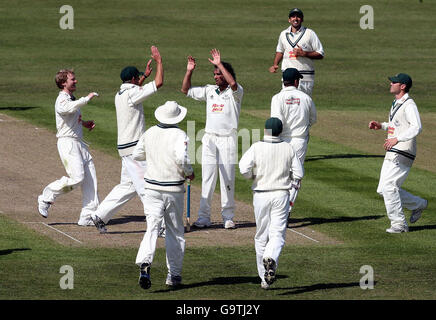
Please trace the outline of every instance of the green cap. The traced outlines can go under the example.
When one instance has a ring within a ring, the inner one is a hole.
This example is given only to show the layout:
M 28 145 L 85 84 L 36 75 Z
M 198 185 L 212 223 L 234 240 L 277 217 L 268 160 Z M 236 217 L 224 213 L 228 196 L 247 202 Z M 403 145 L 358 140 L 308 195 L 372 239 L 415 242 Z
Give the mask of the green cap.
M 304 17 L 302 10 L 301 10 L 298 8 L 294 8 L 290 10 L 289 14 L 289 18 L 294 15 L 297 15 L 301 17 L 301 18 L 305 18 Z
M 405 84 L 409 90 L 412 86 L 412 80 L 410 76 L 404 73 L 399 73 L 394 76 L 390 77 L 388 77 L 389 80 L 394 83 L 398 83 Z
M 288 69 L 284 70 L 282 75 L 283 81 L 288 81 L 292 82 L 297 79 L 302 79 L 303 77 L 299 71 L 295 68 L 286 68 Z
M 126 66 L 121 72 L 120 77 L 123 82 L 130 81 L 132 78 L 137 77 L 138 77 L 144 74 L 143 72 L 139 72 L 139 71 L 136 67 L 132 66 Z
M 265 123 L 265 129 L 270 130 L 273 137 L 274 136 L 279 136 L 283 129 L 283 125 L 281 120 L 278 118 L 272 117 L 268 119 L 267 119 Z

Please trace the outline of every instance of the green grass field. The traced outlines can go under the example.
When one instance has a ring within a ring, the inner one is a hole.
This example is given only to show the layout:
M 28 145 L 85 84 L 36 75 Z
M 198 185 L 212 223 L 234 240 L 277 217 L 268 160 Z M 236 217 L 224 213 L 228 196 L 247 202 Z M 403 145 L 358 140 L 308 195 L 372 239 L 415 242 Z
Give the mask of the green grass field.
M 219 48 L 223 59 L 232 63 L 245 92 L 242 108 L 247 111 L 269 109 L 271 97 L 280 90 L 280 74 L 269 74 L 268 69 L 272 62 L 279 32 L 287 27 L 287 15 L 290 7 L 299 6 L 305 13 L 305 25 L 315 30 L 323 44 L 326 57 L 316 63 L 316 81 L 313 97 L 318 110 L 364 110 L 369 113 L 388 109 L 392 100 L 387 77 L 402 71 L 411 74 L 415 82 L 411 92 L 421 112 L 433 113 L 433 89 L 436 85 L 434 59 L 436 32 L 436 6 L 429 0 L 366 1 L 374 7 L 375 27 L 372 31 L 359 28 L 361 2 L 341 0 L 327 1 L 229 1 L 213 2 L 196 0 L 184 1 L 73 1 L 68 2 L 74 9 L 74 30 L 62 30 L 59 26 L 59 1 L 17 1 L 15 6 L 0 3 L 0 70 L 0 112 L 46 127 L 55 132 L 54 103 L 57 93 L 53 77 L 60 68 L 73 67 L 79 80 L 77 96 L 84 96 L 91 91 L 97 91 L 101 96 L 82 109 L 83 119 L 94 119 L 98 127 L 84 137 L 93 146 L 116 157 L 116 120 L 113 99 L 120 84 L 119 73 L 125 65 L 135 65 L 142 69 L 150 55 L 150 45 L 156 45 L 164 58 L 165 85 L 144 103 L 147 126 L 155 124 L 153 111 L 167 100 L 175 100 L 189 109 L 187 120 L 195 120 L 197 131 L 204 127 L 205 117 L 204 104 L 185 97 L 180 91 L 188 54 L 197 58 L 197 67 L 192 80 L 193 85 L 212 83 L 212 66 L 207 60 L 211 48 Z M 261 291 L 256 273 L 254 246 L 227 248 L 186 248 L 182 290 L 169 291 L 162 282 L 156 281 L 150 291 L 143 291 L 137 284 L 137 267 L 133 263 L 137 248 L 99 249 L 65 247 L 0 214 L 0 300 L 74 299 L 217 300 L 412 300 L 417 299 L 432 300 L 436 299 L 436 219 L 435 210 L 436 170 L 428 171 L 413 168 L 403 187 L 429 200 L 429 207 L 416 225 L 411 225 L 409 234 L 389 235 L 385 233 L 388 223 L 382 198 L 376 192 L 382 158 L 378 152 L 369 154 L 358 149 L 364 142 L 357 135 L 355 149 L 324 140 L 322 136 L 312 136 L 305 165 L 306 175 L 295 209 L 293 219 L 342 242 L 335 245 L 289 245 L 284 248 L 278 271 L 279 278 L 271 291 Z M 61 265 L 73 265 L 75 273 L 74 290 L 62 290 L 59 286 Z M 364 264 L 374 268 L 374 290 L 362 290 L 358 284 L 362 276 L 359 271 Z M 236 184 L 238 200 L 251 201 L 250 184 L 238 172 Z M 261 129 L 265 120 L 243 112 L 240 119 L 240 128 Z M 166 272 L 164 251 L 159 248 L 151 278 L 164 279 Z M 200 185 L 201 171 L 197 163 L 195 184 Z M 337 123 L 342 127 L 347 135 L 347 123 Z

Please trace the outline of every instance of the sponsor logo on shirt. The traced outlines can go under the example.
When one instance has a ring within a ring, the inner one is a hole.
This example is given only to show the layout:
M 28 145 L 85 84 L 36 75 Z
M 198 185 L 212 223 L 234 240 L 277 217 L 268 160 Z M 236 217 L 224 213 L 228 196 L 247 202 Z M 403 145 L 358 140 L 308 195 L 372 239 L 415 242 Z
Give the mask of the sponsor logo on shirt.
M 285 102 L 287 104 L 295 104 L 300 105 L 300 99 L 298 98 L 291 97 L 293 98 L 286 99 Z
M 212 107 L 211 111 L 214 113 L 218 113 L 223 112 L 224 104 L 216 104 L 216 103 L 212 105 Z
M 395 128 L 393 127 L 388 127 L 388 135 L 390 136 L 394 135 Z

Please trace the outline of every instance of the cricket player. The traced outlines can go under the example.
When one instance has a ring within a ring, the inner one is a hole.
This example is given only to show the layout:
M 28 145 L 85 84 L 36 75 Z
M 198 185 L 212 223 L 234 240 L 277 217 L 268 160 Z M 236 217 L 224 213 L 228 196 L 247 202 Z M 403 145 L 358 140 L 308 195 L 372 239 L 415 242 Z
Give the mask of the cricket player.
M 323 47 L 316 33 L 311 29 L 307 28 L 302 25 L 304 18 L 303 12 L 299 8 L 295 8 L 290 11 L 288 20 L 290 27 L 282 31 L 279 37 L 273 64 L 268 70 L 272 73 L 277 72 L 280 61 L 282 72 L 288 68 L 296 68 L 304 76 L 300 82 L 298 89 L 306 93 L 311 97 L 313 91 L 315 75 L 315 69 L 314 60 L 323 59 L 324 55 Z
M 293 68 L 287 68 L 282 75 L 284 88 L 279 93 L 273 96 L 271 103 L 271 117 L 279 118 L 283 124 L 283 130 L 280 137 L 292 146 L 297 157 L 300 161 L 304 171 L 304 163 L 308 145 L 309 137 L 309 130 L 313 124 L 317 122 L 317 114 L 314 102 L 310 96 L 298 89 L 299 83 L 303 77 L 297 69 Z M 293 177 L 292 187 L 290 190 L 290 214 L 301 186 L 301 181 Z
M 97 189 L 97 180 L 95 166 L 87 145 L 83 140 L 82 126 L 90 130 L 96 126 L 93 120 L 86 121 L 82 120 L 81 109 L 85 105 L 98 94 L 94 92 L 89 93 L 87 96 L 76 99 L 73 94 L 76 90 L 76 85 L 78 81 L 73 70 L 67 69 L 62 69 L 56 74 L 55 79 L 56 84 L 60 91 L 55 103 L 55 112 L 57 132 L 56 136 L 58 139 L 57 144 L 60 157 L 68 176 L 64 176 L 60 179 L 53 182 L 44 188 L 42 194 L 38 196 L 38 209 L 42 217 L 47 218 L 48 214 L 48 210 L 55 201 L 58 196 L 67 193 L 80 186 L 82 191 L 82 208 L 79 219 L 77 224 L 81 226 L 93 225 L 91 218 L 91 214 L 96 210 L 99 204 Z
M 291 146 L 279 137 L 283 127 L 280 119 L 272 117 L 265 122 L 265 132 L 263 140 L 253 144 L 242 157 L 239 163 L 240 172 L 245 178 L 254 180 L 252 185 L 253 195 L 253 202 L 256 225 L 255 245 L 258 274 L 261 279 L 261 287 L 266 290 L 275 280 L 276 269 L 281 251 L 285 243 L 287 221 L 289 206 L 289 191 L 293 179 L 301 180 L 303 176 L 303 169 Z
M 214 73 L 215 85 L 208 85 L 201 87 L 191 87 L 191 78 L 196 65 L 195 59 L 189 55 L 186 73 L 183 80 L 181 91 L 189 97 L 201 101 L 206 101 L 206 122 L 205 133 L 202 139 L 202 185 L 201 198 L 197 221 L 193 225 L 199 228 L 210 227 L 211 203 L 217 180 L 218 172 L 220 177 L 221 204 L 222 208 L 221 212 L 225 229 L 234 229 L 236 225 L 233 221 L 235 206 L 234 195 L 235 173 L 235 166 L 237 162 L 237 131 L 242 100 L 244 91 L 241 85 L 236 82 L 236 77 L 232 67 L 229 63 L 221 61 L 220 51 L 214 48 L 211 52 L 212 58 L 208 60 L 214 65 Z
M 143 289 L 147 289 L 151 286 L 150 269 L 153 262 L 160 223 L 164 218 L 166 227 L 166 235 L 165 239 L 168 274 L 166 280 L 167 286 L 179 286 L 182 280 L 181 274 L 185 248 L 183 215 L 184 207 L 184 183 L 186 178 L 193 180 L 195 176 L 188 155 L 188 138 L 185 132 L 176 125 L 186 117 L 187 109 L 179 105 L 174 101 L 168 101 L 163 105 L 157 108 L 155 112 L 155 117 L 160 123 L 148 129 L 141 137 L 133 152 L 133 158 L 139 161 L 147 161 L 145 173 L 144 210 L 147 222 L 147 229 L 137 254 L 136 263 L 140 268 L 139 284 Z
M 390 91 L 395 97 L 390 110 L 388 122 L 383 122 L 371 121 L 369 124 L 369 129 L 377 130 L 382 129 L 389 132 L 384 144 L 386 152 L 385 158 L 381 170 L 379 184 L 377 190 L 378 193 L 383 196 L 388 217 L 391 223 L 391 227 L 385 230 L 389 233 L 397 233 L 408 232 L 409 228 L 403 210 L 404 207 L 412 211 L 410 222 L 415 223 L 421 216 L 423 210 L 427 208 L 428 201 L 412 194 L 401 188 L 402 185 L 407 177 L 416 155 L 416 137 L 422 131 L 422 127 L 417 106 L 413 99 L 409 96 L 408 92 L 412 86 L 412 80 L 410 76 L 404 73 L 400 73 L 387 79 L 391 80 L 390 87 Z
M 163 84 L 163 67 L 162 58 L 157 47 L 151 46 L 151 59 L 147 63 L 144 73 L 140 72 L 135 66 L 126 66 L 121 72 L 120 77 L 122 81 L 120 89 L 115 96 L 115 104 L 117 119 L 117 148 L 122 162 L 120 183 L 116 185 L 101 203 L 96 211 L 92 216 L 94 223 L 100 233 L 107 233 L 106 225 L 111 218 L 120 210 L 122 206 L 137 195 L 142 199 L 144 184 L 144 173 L 146 162 L 133 159 L 132 153 L 140 137 L 145 131 L 145 119 L 143 109 L 143 103 L 147 98 L 155 93 Z M 156 63 L 157 68 L 154 80 L 144 85 L 144 81 L 152 73 L 151 63 L 153 59 Z

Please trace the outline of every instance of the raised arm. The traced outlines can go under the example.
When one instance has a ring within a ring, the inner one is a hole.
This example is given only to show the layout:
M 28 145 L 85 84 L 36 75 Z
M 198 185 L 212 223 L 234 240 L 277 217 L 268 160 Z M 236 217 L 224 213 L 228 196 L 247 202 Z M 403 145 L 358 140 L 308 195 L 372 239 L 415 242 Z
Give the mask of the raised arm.
M 160 88 L 163 85 L 164 75 L 163 67 L 162 58 L 159 51 L 157 47 L 153 46 L 151 48 L 151 58 L 157 63 L 156 70 L 157 68 L 156 73 L 154 81 L 155 81 L 156 87 L 156 88 Z
M 195 58 L 191 57 L 193 56 L 188 56 L 187 68 L 182 84 L 181 92 L 182 92 L 186 95 L 191 87 L 191 80 L 192 74 L 196 66 Z

